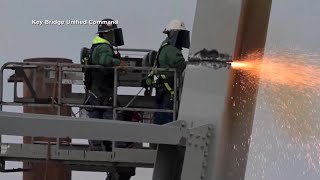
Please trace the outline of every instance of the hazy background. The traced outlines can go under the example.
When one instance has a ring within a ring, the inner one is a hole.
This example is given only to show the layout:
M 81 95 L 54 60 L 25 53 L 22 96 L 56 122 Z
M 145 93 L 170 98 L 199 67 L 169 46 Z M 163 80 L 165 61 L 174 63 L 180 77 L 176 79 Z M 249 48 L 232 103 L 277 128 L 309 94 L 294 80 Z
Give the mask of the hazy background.
M 21 61 L 26 58 L 37 57 L 60 57 L 72 59 L 78 63 L 80 50 L 84 45 L 89 47 L 97 27 L 92 25 L 35 26 L 30 24 L 32 20 L 42 20 L 49 19 L 56 20 L 77 19 L 81 20 L 86 19 L 100 20 L 104 18 L 109 17 L 119 20 L 119 25 L 123 28 L 125 47 L 136 48 L 158 49 L 160 44 L 165 37 L 161 32 L 172 18 L 184 20 L 187 27 L 191 30 L 193 23 L 196 1 L 192 0 L 163 0 L 159 1 L 141 0 L 132 1 L 116 0 L 106 0 L 86 1 L 72 0 L 66 1 L 58 0 L 54 1 L 34 0 L 25 1 L 11 0 L 0 0 L 0 58 L 1 64 L 10 61 Z M 274 128 L 274 124 L 265 122 L 273 122 L 274 117 L 270 113 L 267 106 L 263 106 L 263 98 L 259 99 L 257 109 L 253 140 L 255 144 L 256 154 L 249 156 L 247 179 L 268 179 L 272 180 L 283 179 L 319 179 L 318 171 L 313 169 L 319 169 L 319 162 L 316 158 L 317 150 L 313 150 L 310 156 L 315 160 L 316 168 L 310 168 L 310 163 L 304 158 L 299 158 L 292 160 L 295 154 L 305 153 L 298 148 L 289 151 L 273 144 L 281 144 L 285 146 L 290 143 L 290 137 L 283 137 L 280 131 L 270 136 L 270 130 L 258 134 L 257 127 Z M 276 48 L 299 48 L 311 52 L 317 53 L 320 49 L 319 35 L 320 29 L 317 19 L 319 15 L 320 1 L 314 0 L 278 0 L 273 2 L 273 7 L 270 21 L 267 45 L 270 50 Z M 82 180 L 87 179 L 105 179 L 105 173 L 92 173 L 74 172 L 72 179 Z M 151 179 L 151 170 L 139 170 L 137 175 L 134 179 L 144 180 Z M 22 180 L 22 173 L 14 173 L 10 174 L 0 174 L 0 179 L 17 180 Z M 21 163 L 10 163 L 6 168 L 17 168 Z M 4 137 L 5 141 L 20 141 L 20 138 Z M 283 159 L 273 157 L 273 152 L 282 155 Z M 270 151 L 265 145 L 266 140 L 271 146 Z M 278 161 L 281 160 L 283 164 Z
M 255 180 L 259 179 L 272 180 L 282 180 L 286 179 L 299 180 L 316 180 L 320 178 L 320 145 L 319 141 L 320 137 L 319 131 L 320 120 L 319 107 L 320 103 L 319 92 L 319 87 L 313 87 L 314 91 L 307 89 L 302 91 L 294 88 L 288 88 L 288 86 L 274 85 L 267 82 L 262 82 L 259 92 L 248 160 L 246 176 L 245 180 Z M 286 57 L 283 63 L 295 62 L 306 65 L 313 63 L 317 65 L 308 73 L 319 72 L 320 59 L 319 57 L 320 43 L 319 39 L 320 26 L 317 22 L 319 15 L 320 1 L 314 0 L 274 0 L 272 8 L 266 47 L 266 55 L 269 56 L 275 54 Z M 314 76 L 302 72 L 299 74 L 299 69 L 295 69 L 299 75 L 303 77 Z M 296 60 L 297 55 L 303 59 Z M 316 77 L 313 82 L 318 82 Z M 290 80 L 285 84 L 290 85 Z M 277 63 L 276 58 L 272 62 Z

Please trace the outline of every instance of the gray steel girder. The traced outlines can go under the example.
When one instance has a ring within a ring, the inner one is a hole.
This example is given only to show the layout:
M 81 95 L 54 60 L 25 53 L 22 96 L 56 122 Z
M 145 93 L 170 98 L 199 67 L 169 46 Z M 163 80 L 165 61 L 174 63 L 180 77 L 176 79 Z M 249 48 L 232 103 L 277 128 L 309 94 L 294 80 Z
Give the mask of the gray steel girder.
M 95 120 L 83 118 L 76 118 L 47 115 L 40 115 L 0 112 L 0 134 L 38 136 L 64 137 L 67 135 L 72 138 L 123 141 L 147 142 L 160 144 L 158 150 L 134 149 L 128 149 L 114 148 L 112 152 L 93 151 L 89 151 L 87 146 L 75 145 L 63 145 L 33 144 L 12 144 L 4 143 L 0 144 L 0 160 L 9 161 L 40 161 L 61 162 L 68 165 L 71 170 L 106 172 L 111 171 L 116 167 L 135 167 L 154 168 L 155 174 L 162 174 L 163 178 L 154 175 L 153 179 L 161 179 L 168 177 L 173 178 L 181 175 L 184 180 L 204 178 L 206 171 L 207 157 L 213 132 L 213 125 L 209 124 L 187 130 L 185 121 L 177 121 L 160 126 L 147 124 L 112 121 Z M 177 157 L 184 156 L 184 160 Z M 185 152 L 179 151 L 185 148 Z M 163 155 L 166 157 L 164 161 Z
M 50 146 L 43 144 L 14 144 L 2 143 L 1 145 L 0 158 L 3 159 L 13 161 L 36 160 L 45 160 L 49 159 L 51 161 L 62 161 L 66 164 L 74 164 L 86 166 L 112 166 L 116 164 L 118 167 L 127 166 L 131 166 L 148 168 L 152 168 L 154 163 L 156 154 L 156 150 L 136 149 L 125 149 L 115 148 L 113 152 L 90 151 L 86 150 L 72 150 L 60 149 L 55 145 Z
M 45 115 L 22 113 L 0 112 L 0 134 L 5 135 L 28 136 L 33 136 L 56 137 L 64 138 L 66 137 L 80 139 L 108 140 L 115 141 L 140 142 L 145 142 L 159 144 L 179 145 L 185 141 L 186 133 L 186 127 L 171 125 L 158 125 L 129 122 L 109 120 L 104 120 L 84 118 L 78 118 L 63 116 Z

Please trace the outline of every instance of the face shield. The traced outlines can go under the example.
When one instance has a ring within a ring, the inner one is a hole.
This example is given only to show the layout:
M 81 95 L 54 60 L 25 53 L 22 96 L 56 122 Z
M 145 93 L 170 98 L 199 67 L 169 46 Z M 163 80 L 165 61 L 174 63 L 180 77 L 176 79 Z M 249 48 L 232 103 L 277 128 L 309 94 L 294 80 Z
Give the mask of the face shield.
M 124 45 L 122 30 L 122 28 L 116 28 L 114 29 L 109 31 L 106 36 L 107 38 L 113 46 L 120 46 Z
M 112 45 L 118 47 L 116 46 L 120 46 L 124 45 L 123 37 L 122 32 L 122 28 L 114 28 L 116 29 L 109 30 L 103 33 L 104 38 L 108 40 Z
M 182 30 L 178 32 L 176 43 L 177 45 L 183 48 L 185 48 L 189 49 L 190 45 L 190 32 L 186 30 Z
M 114 36 L 114 43 L 113 45 L 117 47 L 117 46 L 121 46 L 124 45 L 123 35 L 122 32 L 122 28 L 117 28 L 112 31 Z
M 172 31 L 168 33 L 168 38 L 171 44 L 178 48 L 185 48 L 189 49 L 190 45 L 190 32 L 187 30 L 179 30 L 177 31 Z

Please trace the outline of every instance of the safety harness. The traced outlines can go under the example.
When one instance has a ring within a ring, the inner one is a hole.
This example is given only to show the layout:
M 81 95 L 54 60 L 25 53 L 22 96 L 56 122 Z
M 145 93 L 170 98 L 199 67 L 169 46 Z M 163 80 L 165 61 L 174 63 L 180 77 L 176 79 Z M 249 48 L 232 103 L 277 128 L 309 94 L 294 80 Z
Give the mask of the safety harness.
M 97 36 L 93 39 L 92 44 L 92 45 L 90 49 L 85 47 L 81 49 L 81 64 L 84 65 L 93 65 L 92 60 L 92 54 L 94 50 L 97 46 L 101 44 L 105 44 L 109 46 L 112 50 L 113 48 L 110 43 L 110 42 L 98 36 Z M 92 73 L 94 69 L 85 67 L 81 70 L 84 72 L 84 78 L 85 76 L 84 83 L 86 91 L 91 92 L 92 78 Z M 117 56 L 114 52 L 113 55 L 115 57 Z
M 161 51 L 165 46 L 169 45 L 169 43 L 164 43 L 160 48 L 158 52 L 156 57 L 156 61 L 154 63 L 152 70 L 149 74 L 142 82 L 142 86 L 146 88 L 151 87 L 164 87 L 171 96 L 172 98 L 174 94 L 174 91 L 169 84 L 165 75 L 158 72 L 157 68 L 160 68 L 159 55 Z M 157 80 L 157 81 L 154 80 L 156 76 Z

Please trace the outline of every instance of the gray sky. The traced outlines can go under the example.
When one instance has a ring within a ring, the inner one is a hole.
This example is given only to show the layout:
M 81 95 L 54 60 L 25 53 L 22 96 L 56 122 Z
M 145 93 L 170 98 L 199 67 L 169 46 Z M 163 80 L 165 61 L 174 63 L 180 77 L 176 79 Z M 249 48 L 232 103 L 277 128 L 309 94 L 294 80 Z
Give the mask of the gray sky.
M 316 0 L 274 0 L 273 3 L 270 22 L 267 42 L 267 46 L 278 47 L 298 48 L 306 51 L 319 52 L 320 48 L 319 34 L 320 30 L 320 26 L 318 22 L 319 13 L 320 1 Z
M 132 1 L 116 0 L 105 0 L 87 1 L 71 0 L 67 1 L 59 0 L 54 1 L 34 0 L 25 1 L 11 0 L 0 0 L 0 20 L 1 24 L 0 43 L 0 60 L 2 64 L 8 61 L 21 61 L 25 58 L 36 57 L 60 57 L 69 58 L 78 61 L 80 48 L 84 46 L 89 46 L 96 30 L 96 26 L 39 26 L 31 25 L 32 20 L 55 19 L 59 20 L 74 19 L 87 19 L 100 20 L 106 17 L 118 19 L 124 33 L 125 47 L 157 49 L 164 37 L 162 31 L 170 19 L 182 19 L 190 30 L 192 28 L 196 1 L 192 0 L 163 0 L 159 1 L 141 0 Z M 287 48 L 297 47 L 304 50 L 315 52 L 320 51 L 320 44 L 319 37 L 320 27 L 317 21 L 319 16 L 320 0 L 282 0 L 273 2 L 273 8 L 270 21 L 267 45 L 268 47 Z M 285 179 L 319 179 L 318 173 L 310 169 L 305 159 L 297 159 L 291 160 L 287 158 L 272 159 L 272 153 L 267 160 L 251 159 L 248 170 L 253 172 L 247 179 L 266 179 L 270 180 Z M 263 124 L 273 119 L 265 109 L 257 109 L 255 127 L 262 126 L 273 128 L 273 124 Z M 268 134 L 258 133 L 254 136 L 257 147 L 267 141 L 271 144 L 279 143 L 276 136 L 272 136 L 268 139 Z M 104 173 L 83 173 L 77 172 L 73 174 L 73 179 L 105 179 Z M 135 179 L 145 180 L 151 178 L 151 171 L 140 170 Z M 0 174 L 0 179 L 21 180 L 21 173 L 13 174 Z M 287 150 L 278 146 L 272 152 L 276 152 L 281 155 L 280 151 Z M 271 162 L 281 160 L 284 164 L 277 163 L 276 170 Z M 297 154 L 301 151 L 297 150 L 289 150 L 292 155 Z M 17 163 L 11 163 L 8 167 L 16 167 Z M 287 144 L 288 139 L 283 138 L 283 145 Z M 263 154 L 268 152 L 262 147 Z M 255 167 L 261 167 L 261 173 Z
M 320 125 L 319 113 L 311 113 L 313 111 L 318 112 L 319 106 L 319 97 L 311 93 L 306 94 L 292 89 L 270 89 L 262 86 L 259 92 L 251 145 L 249 155 L 246 175 L 245 179 L 252 180 L 258 179 L 273 180 L 282 180 L 286 179 L 299 180 L 316 180 L 320 178 L 319 144 L 318 138 L 320 138 L 318 126 Z M 274 0 L 270 20 L 267 42 L 267 52 L 280 51 L 284 49 L 290 49 L 292 53 L 298 50 L 304 54 L 311 54 L 319 56 L 320 44 L 319 38 L 320 26 L 317 22 L 319 15 L 320 1 L 314 0 L 308 0 L 304 1 L 298 0 Z M 287 104 L 292 110 L 292 114 L 285 114 L 279 102 Z M 312 99 L 309 101 L 307 95 L 311 95 Z M 316 59 L 318 66 L 320 59 Z M 312 60 L 306 59 L 307 63 Z

